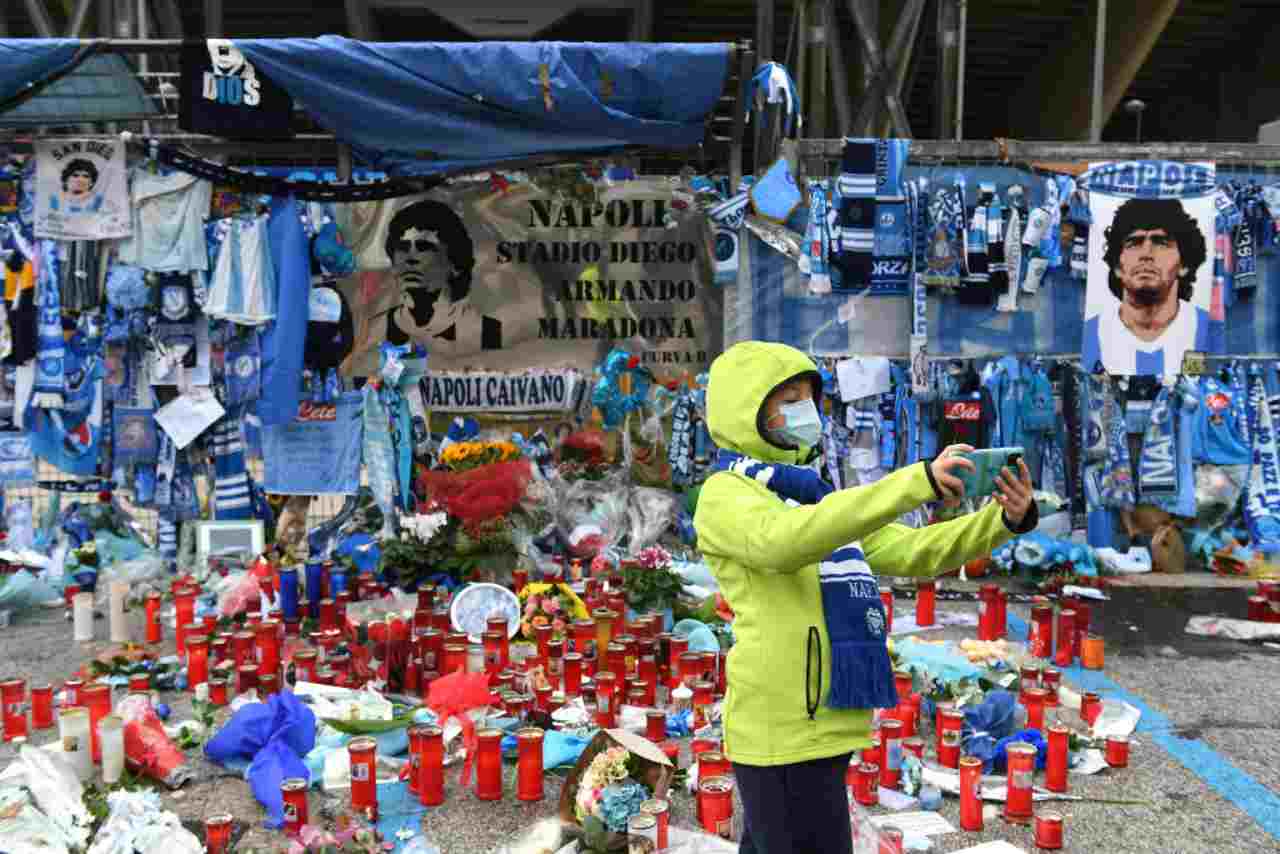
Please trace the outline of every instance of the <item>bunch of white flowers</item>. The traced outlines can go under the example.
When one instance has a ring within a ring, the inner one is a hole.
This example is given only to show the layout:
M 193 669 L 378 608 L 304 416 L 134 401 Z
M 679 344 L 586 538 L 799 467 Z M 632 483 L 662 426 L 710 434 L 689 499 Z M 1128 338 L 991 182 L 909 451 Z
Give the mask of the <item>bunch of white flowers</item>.
M 424 543 L 430 542 L 437 532 L 447 524 L 448 520 L 447 514 L 443 512 L 402 516 L 400 520 L 401 531 L 415 537 Z

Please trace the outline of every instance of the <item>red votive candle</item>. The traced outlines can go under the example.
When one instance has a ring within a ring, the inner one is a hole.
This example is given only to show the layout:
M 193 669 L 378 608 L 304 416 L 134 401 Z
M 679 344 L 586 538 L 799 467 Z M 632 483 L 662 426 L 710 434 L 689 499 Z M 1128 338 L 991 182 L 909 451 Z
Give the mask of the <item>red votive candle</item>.
M 351 781 L 350 804 L 353 810 L 372 821 L 376 821 L 378 813 L 376 761 L 376 740 L 367 736 L 354 738 L 348 745 L 351 771 Z
M 258 684 L 259 692 L 263 701 L 268 697 L 279 692 L 279 676 L 275 673 L 260 673 L 258 676 Z
M 1004 815 L 1009 823 L 1024 824 L 1029 823 L 1032 815 L 1032 787 L 1037 748 L 1024 742 L 1015 742 L 1007 747 L 1008 778 L 1007 793 Z
M 1041 673 L 1041 682 L 1047 693 L 1046 704 L 1046 708 L 1054 708 L 1059 706 L 1058 690 L 1061 680 L 1061 671 L 1051 668 L 1046 667 Z
M 537 654 L 539 659 L 544 662 L 547 660 L 549 654 L 548 645 L 552 637 L 553 631 L 552 626 L 548 624 L 535 626 L 535 636 L 537 647 Z
M 563 661 L 563 691 L 567 697 L 576 697 L 580 693 L 582 673 L 583 655 L 577 652 L 569 652 L 564 654 Z
M 0 702 L 3 706 L 3 741 L 8 742 L 20 737 L 26 738 L 28 731 L 27 723 L 26 686 L 25 679 L 11 679 L 0 683 Z M 96 757 L 96 740 L 94 744 Z
M 443 666 L 442 675 L 447 675 L 456 672 L 465 672 L 467 663 L 467 647 L 462 644 L 456 644 L 446 643 L 443 648 Z
M 477 731 L 478 746 L 476 752 L 476 797 L 481 800 L 500 800 L 502 795 L 502 760 L 500 746 L 502 731 L 490 728 Z
M 483 643 L 484 671 L 492 677 L 503 670 L 502 655 L 502 633 L 495 631 L 487 631 L 482 634 Z
M 422 743 L 426 726 L 420 724 L 410 725 L 407 731 L 409 747 L 410 764 L 408 778 L 408 786 L 411 794 L 418 794 L 420 777 L 421 761 L 423 747 Z
M 1029 642 L 1031 654 L 1036 658 L 1047 659 L 1052 655 L 1053 641 L 1053 609 L 1047 605 L 1034 605 L 1031 612 L 1031 622 L 1029 628 Z
M 315 676 L 318 654 L 315 649 L 300 649 L 293 654 L 293 661 L 297 681 L 315 682 Z
M 1047 754 L 1045 774 L 1045 786 L 1050 792 L 1063 793 L 1068 791 L 1069 745 L 1069 730 L 1065 725 L 1055 724 L 1047 729 Z
M 255 630 L 255 652 L 260 674 L 274 673 L 278 671 L 280 663 L 279 648 L 279 635 L 280 627 L 277 621 L 269 619 L 262 622 Z
M 924 759 L 924 740 L 917 736 L 903 738 L 903 747 L 904 751 L 912 754 L 919 759 Z
M 208 681 L 209 689 L 209 702 L 216 706 L 225 706 L 228 702 L 228 683 L 226 679 L 222 677 L 213 677 Z
M 557 688 L 560 684 L 563 670 L 563 662 L 565 643 L 563 639 L 553 638 L 547 643 L 546 674 L 551 685 Z
M 1127 767 L 1128 763 L 1130 742 L 1127 736 L 1121 735 L 1107 736 L 1105 755 L 1107 763 L 1112 767 L 1119 768 Z
M 698 775 L 700 780 L 716 777 L 729 777 L 733 774 L 730 761 L 723 753 L 717 750 L 709 750 L 701 753 L 698 757 Z
M 197 685 L 207 682 L 208 678 L 208 666 L 209 638 L 205 635 L 192 635 L 187 638 L 187 664 L 188 690 L 194 691 Z
M 880 770 L 878 765 L 864 761 L 859 765 L 855 793 L 855 799 L 861 806 L 875 806 L 879 804 L 878 794 Z
M 1048 692 L 1043 688 L 1033 686 L 1028 688 L 1023 692 L 1024 702 L 1027 714 L 1026 727 L 1035 730 L 1044 730 L 1044 720 L 1045 704 Z
M 881 721 L 881 737 L 884 754 L 884 761 L 881 771 L 880 785 L 891 789 L 896 788 L 900 780 L 902 763 L 902 737 L 903 725 L 901 721 L 894 719 L 886 719 Z
M 232 639 L 233 659 L 237 667 L 256 662 L 254 646 L 255 637 L 253 632 L 247 631 L 241 631 L 234 634 Z
M 932 580 L 918 580 L 916 584 L 917 589 L 916 612 L 916 621 L 918 626 L 932 626 L 935 622 L 936 600 L 936 582 Z
M 32 725 L 34 729 L 39 730 L 51 728 L 54 724 L 53 707 L 53 689 L 51 685 L 43 685 L 31 687 Z
M 726 777 L 714 777 L 707 779 L 702 779 L 699 784 L 698 793 L 702 827 L 708 833 L 727 839 L 732 839 L 733 795 L 733 781 Z
M 666 739 L 666 715 L 665 711 L 659 710 L 650 710 L 646 712 L 646 737 L 655 742 L 660 742 Z
M 309 819 L 308 798 L 307 800 L 308 784 L 306 780 L 301 778 L 289 778 L 281 782 L 281 791 L 283 802 L 284 830 L 286 836 L 293 837 L 299 834 L 302 827 L 308 823 Z
M 513 590 L 518 596 L 528 582 L 528 570 L 523 568 L 516 568 L 512 572 Z
M 942 710 L 942 727 L 937 747 L 939 763 L 948 768 L 958 768 L 962 743 L 962 734 L 965 717 L 963 711 L 954 708 Z
M 243 694 L 256 689 L 258 684 L 258 668 L 256 664 L 251 663 L 240 666 L 237 670 L 237 684 L 236 689 L 238 694 Z
M 157 592 L 151 592 L 145 597 L 146 641 L 149 645 L 162 642 L 163 637 L 160 613 L 162 602 L 161 594 Z
M 544 796 L 543 742 L 544 734 L 541 729 L 531 727 L 519 730 L 516 734 L 518 750 L 518 765 L 517 798 L 521 801 L 541 801 Z
M 441 664 L 444 640 L 444 636 L 441 631 L 433 627 L 428 627 L 418 638 L 419 657 L 424 671 L 437 671 Z
M 321 599 L 319 604 L 320 610 L 320 622 L 322 630 L 331 630 L 338 629 L 337 607 L 335 601 L 329 598 Z
M 960 778 L 960 825 L 963 830 L 970 832 L 981 832 L 983 828 L 983 804 L 980 791 L 983 766 L 982 760 L 976 757 L 964 756 L 959 760 Z
M 913 677 L 910 672 L 902 670 L 894 671 L 894 682 L 898 697 L 900 702 L 911 695 L 913 688 Z
M 894 606 L 894 597 L 892 587 L 879 587 L 879 595 L 886 619 L 886 633 L 892 633 Z
M 1056 653 L 1054 659 L 1055 664 L 1060 667 L 1069 667 L 1074 659 L 1075 611 L 1070 609 L 1059 610 L 1058 616 Z
M 1035 843 L 1038 848 L 1044 850 L 1059 850 L 1063 847 L 1064 829 L 1064 823 L 1062 814 L 1051 812 L 1045 812 L 1035 817 Z
M 1269 611 L 1269 604 L 1265 597 L 1255 595 L 1248 598 L 1248 604 L 1247 619 L 1251 621 L 1265 622 Z
M 94 763 L 100 762 L 100 745 L 98 735 L 98 725 L 102 718 L 109 716 L 112 711 L 111 689 L 109 685 L 98 683 L 87 685 L 81 690 L 81 698 L 89 710 L 91 731 L 90 735 L 92 756 Z
M 193 588 L 181 587 L 174 592 L 174 596 L 176 615 L 176 652 L 181 659 L 185 654 L 185 642 L 187 626 L 193 621 L 196 593 Z
M 442 728 L 432 725 L 422 726 L 422 732 L 420 738 L 421 752 L 418 772 L 419 776 L 417 789 L 421 804 L 425 806 L 436 806 L 442 804 L 444 799 L 443 780 L 443 760 L 444 756 Z
M 1080 713 L 1082 720 L 1091 727 L 1101 713 L 1102 705 L 1100 696 L 1094 692 L 1085 692 L 1082 696 Z
M 615 713 L 615 698 L 617 677 L 612 671 L 605 671 L 596 674 L 595 680 L 596 688 L 596 696 L 597 718 L 602 727 L 614 727 Z
M 669 845 L 669 832 L 670 806 L 668 801 L 664 799 L 650 799 L 641 803 L 640 808 L 641 813 L 655 817 L 657 828 L 657 851 L 665 851 Z
M 503 616 L 496 616 L 486 619 L 486 631 L 498 632 L 500 637 L 501 667 L 505 668 L 510 666 L 509 637 L 509 628 L 507 618 Z
M 997 585 L 988 583 L 980 585 L 979 594 L 979 619 L 977 639 L 981 641 L 991 641 L 995 639 L 994 621 L 996 608 L 995 599 L 999 589 Z
M 234 821 L 232 816 L 228 814 L 221 814 L 205 818 L 204 822 L 207 854 L 226 854 L 229 844 Z
M 83 680 L 75 679 L 68 679 L 63 684 L 65 696 L 61 705 L 65 708 L 85 705 L 81 700 L 80 693 L 84 685 Z

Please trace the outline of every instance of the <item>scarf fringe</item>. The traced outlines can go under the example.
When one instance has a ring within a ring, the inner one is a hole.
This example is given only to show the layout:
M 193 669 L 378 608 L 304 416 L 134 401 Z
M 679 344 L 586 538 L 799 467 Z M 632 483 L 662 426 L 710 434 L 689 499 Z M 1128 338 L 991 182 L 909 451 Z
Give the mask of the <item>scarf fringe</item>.
M 50 392 L 35 392 L 32 397 L 31 402 L 34 407 L 46 409 L 60 409 L 64 408 L 64 399 L 62 393 Z
M 899 700 L 894 681 L 892 663 L 884 643 L 843 641 L 832 643 L 831 686 L 827 703 L 829 708 L 850 709 L 895 708 Z

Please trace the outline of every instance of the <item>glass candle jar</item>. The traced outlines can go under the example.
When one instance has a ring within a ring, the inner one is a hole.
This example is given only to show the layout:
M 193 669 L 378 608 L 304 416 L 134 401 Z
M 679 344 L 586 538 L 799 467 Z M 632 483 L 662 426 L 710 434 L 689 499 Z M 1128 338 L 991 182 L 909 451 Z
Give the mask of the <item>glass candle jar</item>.
M 467 665 L 467 645 L 452 643 L 446 643 L 443 648 L 443 664 L 442 675 L 447 675 L 456 672 L 465 672 Z
M 1048 727 L 1047 734 L 1047 752 L 1045 774 L 1045 788 L 1052 792 L 1063 793 L 1068 792 L 1069 740 L 1070 731 L 1065 725 L 1056 724 Z
M 629 817 L 627 824 L 627 854 L 651 854 L 658 850 L 657 818 L 640 812 Z
M 545 735 L 541 729 L 529 727 L 519 730 L 516 734 L 518 749 L 518 775 L 517 800 L 529 802 L 542 800 L 544 795 L 543 741 Z
M 965 719 L 963 711 L 954 708 L 942 710 L 941 725 L 937 747 L 939 763 L 948 768 L 957 768 L 960 757 L 963 725 Z
M 960 778 L 960 823 L 963 830 L 970 832 L 981 832 L 983 828 L 983 801 L 981 795 L 981 783 L 983 764 L 981 759 L 971 756 L 964 756 L 959 760 Z
M 234 820 L 230 814 L 219 814 L 205 818 L 204 824 L 207 854 L 226 854 L 229 848 Z
M 125 764 L 124 735 L 124 723 L 117 715 L 107 715 L 99 721 L 97 728 L 101 756 L 103 781 L 107 784 L 115 784 L 121 779 Z
M 640 808 L 642 814 L 653 816 L 656 822 L 656 845 L 658 851 L 665 851 L 669 845 L 669 835 L 670 803 L 665 799 L 654 798 L 641 803 Z
M 732 839 L 733 797 L 734 781 L 726 777 L 713 777 L 700 780 L 698 793 L 702 827 L 708 833 L 727 839 Z
M 936 606 L 936 582 L 932 580 L 917 580 L 916 585 L 917 598 L 916 603 L 916 624 L 921 627 L 934 625 Z
M 585 658 L 594 654 L 597 630 L 595 621 L 591 619 L 581 619 L 573 621 L 571 629 L 573 640 L 573 650 Z
M 1043 730 L 1045 723 L 1045 704 L 1048 692 L 1042 687 L 1028 687 L 1023 693 L 1027 717 L 1026 725 L 1027 729 Z
M 1089 634 L 1081 640 L 1081 661 L 1083 668 L 1101 671 L 1104 667 L 1105 661 L 1104 642 L 1102 636 L 1097 634 Z
M 518 596 L 528 582 L 528 569 L 516 567 L 512 571 L 512 586 L 513 590 Z
M 1094 692 L 1085 692 L 1082 696 L 1080 713 L 1081 717 L 1088 726 L 1092 727 L 1102 710 L 1102 705 L 1100 696 Z
M 237 667 L 256 662 L 255 646 L 255 634 L 250 631 L 239 631 L 232 636 L 232 657 Z
M 509 636 L 510 638 L 508 619 L 504 616 L 494 616 L 486 619 L 486 631 L 491 632 L 498 632 L 500 640 L 499 645 L 501 659 L 500 669 L 510 667 Z
M 269 619 L 262 622 L 255 631 L 255 651 L 260 676 L 270 673 L 274 674 L 279 670 L 280 662 L 280 624 L 275 620 Z
M 1106 742 L 1105 756 L 1108 765 L 1115 768 L 1123 768 L 1128 766 L 1130 742 L 1128 737 L 1123 735 L 1113 735 L 1107 737 Z
M 279 692 L 280 688 L 279 678 L 276 673 L 258 673 L 258 691 L 264 702 L 269 697 Z
M 1075 611 L 1070 609 L 1063 609 L 1058 612 L 1057 643 L 1054 661 L 1058 667 L 1068 667 L 1073 663 L 1074 657 Z
M 321 599 L 319 604 L 320 616 L 320 623 L 322 630 L 338 630 L 338 623 L 336 602 L 330 598 Z
M 903 723 L 895 719 L 885 719 L 881 721 L 880 735 L 883 746 L 884 761 L 881 770 L 881 785 L 887 788 L 897 788 L 901 775 L 903 749 L 902 744 Z
M 1031 612 L 1031 620 L 1029 628 L 1029 644 L 1031 653 L 1035 658 L 1047 659 L 1051 656 L 1053 645 L 1053 611 L 1050 606 L 1041 604 L 1033 606 Z
M 313 649 L 300 649 L 293 653 L 293 661 L 297 681 L 314 682 L 318 655 L 317 651 Z
M 626 645 L 615 640 L 608 644 L 605 657 L 603 663 L 603 667 L 620 678 L 629 672 L 626 667 Z
M 70 761 L 81 781 L 87 781 L 92 775 L 93 765 L 91 747 L 91 723 L 89 710 L 84 707 L 63 707 L 59 712 L 59 734 L 63 753 Z
M 36 730 L 50 729 L 54 724 L 53 705 L 53 689 L 51 685 L 41 685 L 31 687 L 31 717 L 32 727 Z
M 563 661 L 565 642 L 560 638 L 553 638 L 547 642 L 546 667 L 546 673 L 549 680 L 553 685 L 559 686 L 563 671 Z
M 236 689 L 238 694 L 243 694 L 249 691 L 257 689 L 258 683 L 258 668 L 256 664 L 252 663 L 248 663 L 237 668 L 237 682 Z
M 727 756 L 718 750 L 707 750 L 698 755 L 698 769 L 699 780 L 713 777 L 732 777 L 732 766 Z
M 63 691 L 64 695 L 60 704 L 64 707 L 82 706 L 80 692 L 84 684 L 82 680 L 76 679 L 68 679 L 63 684 Z
M 491 676 L 498 674 L 503 669 L 502 654 L 502 640 L 503 636 L 501 632 L 491 630 L 483 633 L 483 671 Z
M 876 806 L 879 802 L 878 795 L 880 770 L 878 764 L 864 761 L 859 764 L 855 780 L 854 796 L 858 804 L 865 806 Z
M 662 710 L 650 710 L 646 712 L 646 737 L 652 741 L 660 742 L 666 739 L 666 712 Z
M 563 691 L 567 697 L 576 697 L 580 693 L 583 657 L 581 653 L 575 652 L 569 652 L 564 654 L 563 663 Z
M 0 683 L 0 702 L 3 712 L 3 741 L 8 742 L 16 738 L 25 738 L 28 734 L 28 727 L 26 695 L 26 681 L 22 679 L 11 679 Z
M 174 592 L 174 597 L 176 616 L 176 652 L 181 659 L 185 654 L 186 627 L 193 622 L 194 616 L 196 593 L 194 589 L 189 587 L 182 587 Z
M 596 674 L 595 680 L 596 688 L 596 698 L 597 716 L 602 727 L 613 727 L 615 711 L 614 705 L 617 686 L 617 679 L 614 673 L 610 671 L 605 671 Z
M 207 682 L 209 669 L 208 655 L 209 651 L 209 638 L 205 635 L 193 635 L 187 637 L 187 672 L 188 690 L 194 691 L 196 686 Z
M 1035 817 L 1034 835 L 1037 848 L 1044 850 L 1059 850 L 1063 848 L 1064 830 L 1063 816 L 1059 813 L 1053 812 L 1045 812 Z
M 617 615 L 608 608 L 597 608 L 591 613 L 595 623 L 596 632 L 595 645 L 597 650 L 601 652 L 605 651 L 612 640 L 614 622 Z
M 111 690 L 109 685 L 98 683 L 86 685 L 82 690 L 81 695 L 84 703 L 89 710 L 90 720 L 90 741 L 91 753 L 94 763 L 100 762 L 101 756 L 97 733 L 98 723 L 112 712 Z
M 376 755 L 377 743 L 375 739 L 367 736 L 354 738 L 348 745 L 351 773 L 350 805 L 354 812 L 375 821 L 378 814 Z
M 681 662 L 684 655 L 688 650 L 688 638 L 683 636 L 673 635 L 669 642 L 668 657 L 669 679 L 668 688 L 675 688 L 684 678 L 681 668 Z
M 420 744 L 421 748 L 419 766 L 418 793 L 421 804 L 425 806 L 436 806 L 442 804 L 444 799 L 443 778 L 443 761 L 444 757 L 443 732 L 440 727 L 432 725 L 424 725 L 420 735 Z
M 476 735 L 478 745 L 476 752 L 476 797 L 481 800 L 500 800 L 502 795 L 502 761 L 500 745 L 503 731 L 491 728 L 486 728 L 478 731 Z
M 679 682 L 687 686 L 692 690 L 693 683 L 700 680 L 701 674 L 702 659 L 700 653 L 687 651 L 680 654 L 678 661 Z
M 146 622 L 145 637 L 148 644 L 162 643 L 163 635 L 160 613 L 162 605 L 162 595 L 158 592 L 152 592 L 147 594 L 144 600 L 145 618 Z
M 210 678 L 208 683 L 209 687 L 209 702 L 216 706 L 225 706 L 228 702 L 228 683 L 226 678 L 218 676 Z
M 1024 742 L 1015 742 L 1007 747 L 1008 764 L 1007 793 L 1004 815 L 1007 822 L 1018 824 L 1029 824 L 1032 814 L 1032 788 L 1036 757 L 1036 747 Z
M 94 636 L 94 621 L 93 593 L 76 593 L 73 599 L 73 641 L 82 643 L 92 641 Z
M 302 827 L 309 823 L 308 786 L 307 780 L 302 778 L 289 778 L 282 781 L 281 786 L 281 793 L 283 801 L 284 833 L 289 837 L 295 837 L 299 834 Z
M 1041 673 L 1041 684 L 1047 692 L 1046 703 L 1046 708 L 1054 708 L 1059 706 L 1058 690 L 1061 680 L 1061 671 L 1051 668 L 1045 668 Z

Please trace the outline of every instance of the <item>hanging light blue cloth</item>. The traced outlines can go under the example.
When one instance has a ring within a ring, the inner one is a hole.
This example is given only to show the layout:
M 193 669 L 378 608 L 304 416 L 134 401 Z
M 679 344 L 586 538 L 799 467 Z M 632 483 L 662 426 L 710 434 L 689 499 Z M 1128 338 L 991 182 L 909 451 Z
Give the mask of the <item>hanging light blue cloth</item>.
M 747 84 L 747 90 L 744 102 L 747 106 L 748 118 L 758 95 L 762 95 L 766 104 L 783 104 L 784 136 L 790 136 L 802 125 L 801 104 L 796 85 L 790 74 L 784 66 L 776 62 L 768 62 L 761 65 Z

